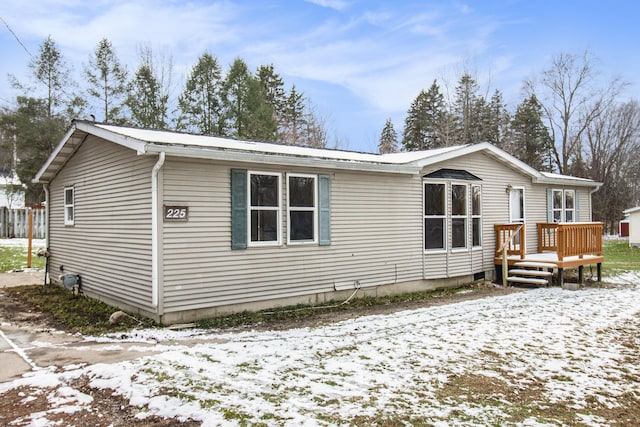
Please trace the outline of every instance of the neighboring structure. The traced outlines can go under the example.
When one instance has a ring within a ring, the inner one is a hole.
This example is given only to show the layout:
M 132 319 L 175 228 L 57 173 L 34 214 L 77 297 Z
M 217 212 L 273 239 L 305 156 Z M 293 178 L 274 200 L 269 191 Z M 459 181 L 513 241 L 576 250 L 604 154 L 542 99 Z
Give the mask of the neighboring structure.
M 0 175 L 0 208 L 17 209 L 25 208 L 25 194 L 23 186 L 14 171 L 5 175 Z
M 624 211 L 629 217 L 629 223 L 628 227 L 629 231 L 629 247 L 640 247 L 640 206 L 637 207 L 631 208 Z
M 629 216 L 630 215 L 626 214 L 623 219 L 619 221 L 619 237 L 622 238 L 628 238 L 629 236 Z
M 299 147 L 80 122 L 75 122 L 34 179 L 44 184 L 48 199 L 50 267 L 55 282 L 59 272 L 81 275 L 82 292 L 114 305 L 146 315 L 164 323 L 182 322 L 213 315 L 299 303 L 314 303 L 348 297 L 359 289 L 362 294 L 388 294 L 456 286 L 481 278 L 494 278 L 501 224 L 525 223 L 522 234 L 510 242 L 523 254 L 545 251 L 558 249 L 558 262 L 566 262 L 576 252 L 565 252 L 560 242 L 565 223 L 586 222 L 594 242 L 590 195 L 600 185 L 590 180 L 539 172 L 489 143 L 381 155 Z M 598 249 L 582 249 L 578 265 L 603 262 Z M 582 257 L 587 252 L 596 252 L 594 258 Z M 579 223 L 569 229 L 583 229 Z

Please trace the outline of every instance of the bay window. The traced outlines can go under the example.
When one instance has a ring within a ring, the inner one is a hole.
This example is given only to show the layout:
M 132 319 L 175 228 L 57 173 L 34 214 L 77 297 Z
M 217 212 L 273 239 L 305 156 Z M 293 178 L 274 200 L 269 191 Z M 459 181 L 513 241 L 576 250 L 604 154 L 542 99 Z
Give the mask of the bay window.
M 424 228 L 425 250 L 443 250 L 447 247 L 445 245 L 446 239 L 446 185 L 443 183 L 424 183 Z

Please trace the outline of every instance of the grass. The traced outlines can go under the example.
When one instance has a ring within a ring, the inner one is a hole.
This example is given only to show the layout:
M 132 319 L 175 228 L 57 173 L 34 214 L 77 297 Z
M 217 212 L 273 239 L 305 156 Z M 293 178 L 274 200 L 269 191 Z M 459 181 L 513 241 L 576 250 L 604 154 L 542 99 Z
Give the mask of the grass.
M 108 323 L 109 316 L 117 309 L 96 300 L 83 297 L 75 297 L 66 289 L 56 286 L 22 287 L 4 289 L 8 294 L 30 305 L 32 309 L 51 317 L 57 327 L 66 330 L 90 334 L 98 334 L 129 329 L 140 325 L 138 321 L 127 318 L 116 327 Z M 353 299 L 347 304 L 341 304 L 341 301 L 332 301 L 316 306 L 303 305 L 291 306 L 255 312 L 245 312 L 201 320 L 197 322 L 197 326 L 203 328 L 222 328 L 241 327 L 251 325 L 273 325 L 279 322 L 293 322 L 310 320 L 319 314 L 334 313 L 392 304 L 404 303 L 448 296 L 459 292 L 465 288 L 422 292 L 380 297 L 365 297 Z M 615 274 L 619 272 L 640 269 L 640 248 L 629 248 L 627 241 L 619 240 L 604 241 L 603 249 L 605 258 L 603 269 L 606 275 Z M 26 264 L 26 247 L 0 247 L 0 271 L 19 269 L 22 265 L 23 260 Z M 33 268 L 44 268 L 44 259 L 34 257 Z M 147 321 L 146 327 L 150 325 L 152 321 Z
M 603 254 L 605 258 L 605 262 L 603 264 L 603 271 L 608 274 L 614 274 L 618 272 L 634 270 L 640 270 L 640 248 L 634 247 L 635 248 L 629 247 L 628 240 L 610 240 L 603 242 Z
M 0 246 L 0 272 L 21 270 L 27 267 L 27 247 L 19 246 Z M 45 269 L 45 259 L 38 257 L 36 253 L 37 249 L 36 247 L 32 252 L 32 263 L 31 268 L 40 269 Z
M 32 312 L 38 312 L 49 318 L 53 326 L 71 332 L 78 332 L 84 334 L 98 334 L 129 330 L 138 326 L 145 322 L 144 326 L 152 326 L 153 322 L 147 319 L 139 320 L 129 317 L 125 317 L 116 325 L 109 324 L 109 318 L 117 309 L 97 300 L 81 296 L 74 296 L 71 291 L 63 287 L 54 285 L 45 286 L 26 286 L 3 289 L 8 295 L 26 304 Z
M 229 328 L 260 324 L 261 325 L 269 325 L 284 321 L 311 319 L 318 314 L 348 311 L 378 306 L 423 300 L 457 294 L 464 289 L 458 288 L 405 294 L 379 297 L 364 297 L 352 299 L 348 304 L 341 304 L 342 301 L 333 300 L 323 304 L 313 305 L 302 305 L 288 306 L 254 312 L 246 311 L 240 313 L 204 319 L 197 322 L 197 326 L 203 328 Z

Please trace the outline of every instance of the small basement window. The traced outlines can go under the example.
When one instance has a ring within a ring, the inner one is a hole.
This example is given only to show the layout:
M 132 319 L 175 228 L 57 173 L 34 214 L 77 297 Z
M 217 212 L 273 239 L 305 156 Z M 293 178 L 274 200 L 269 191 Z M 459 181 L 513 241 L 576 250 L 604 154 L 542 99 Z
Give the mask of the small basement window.
M 74 225 L 75 212 L 74 211 L 74 187 L 64 187 L 64 225 Z

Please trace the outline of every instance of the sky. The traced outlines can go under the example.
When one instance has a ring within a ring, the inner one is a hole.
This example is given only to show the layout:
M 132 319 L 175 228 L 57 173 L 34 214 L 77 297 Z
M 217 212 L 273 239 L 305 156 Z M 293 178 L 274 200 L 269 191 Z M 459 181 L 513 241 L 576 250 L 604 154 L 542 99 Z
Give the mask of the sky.
M 387 118 L 391 119 L 397 132 L 401 135 L 407 110 L 421 89 L 427 89 L 436 78 L 445 94 L 452 94 L 459 76 L 468 71 L 480 84 L 482 93 L 490 94 L 498 88 L 511 111 L 522 99 L 522 82 L 540 75 L 560 52 L 581 55 L 587 50 L 593 55 L 595 68 L 603 82 L 618 77 L 630 83 L 624 97 L 640 100 L 640 55 L 638 50 L 640 3 L 635 0 L 592 1 L 508 0 L 465 1 L 300 0 L 296 1 L 274 0 L 219 1 L 209 0 L 36 0 L 28 1 L 0 0 L 0 107 L 11 107 L 18 93 L 9 84 L 9 74 L 24 82 L 30 82 L 28 65 L 32 55 L 37 56 L 41 44 L 49 35 L 55 41 L 78 81 L 82 81 L 82 72 L 99 41 L 105 37 L 111 41 L 121 61 L 132 74 L 138 66 L 140 46 L 145 45 L 173 60 L 172 95 L 177 97 L 191 68 L 206 50 L 216 56 L 225 71 L 235 58 L 241 57 L 253 71 L 262 64 L 273 64 L 289 89 L 293 85 L 310 100 L 317 115 L 324 119 L 331 143 L 343 149 L 376 152 L 380 134 Z

